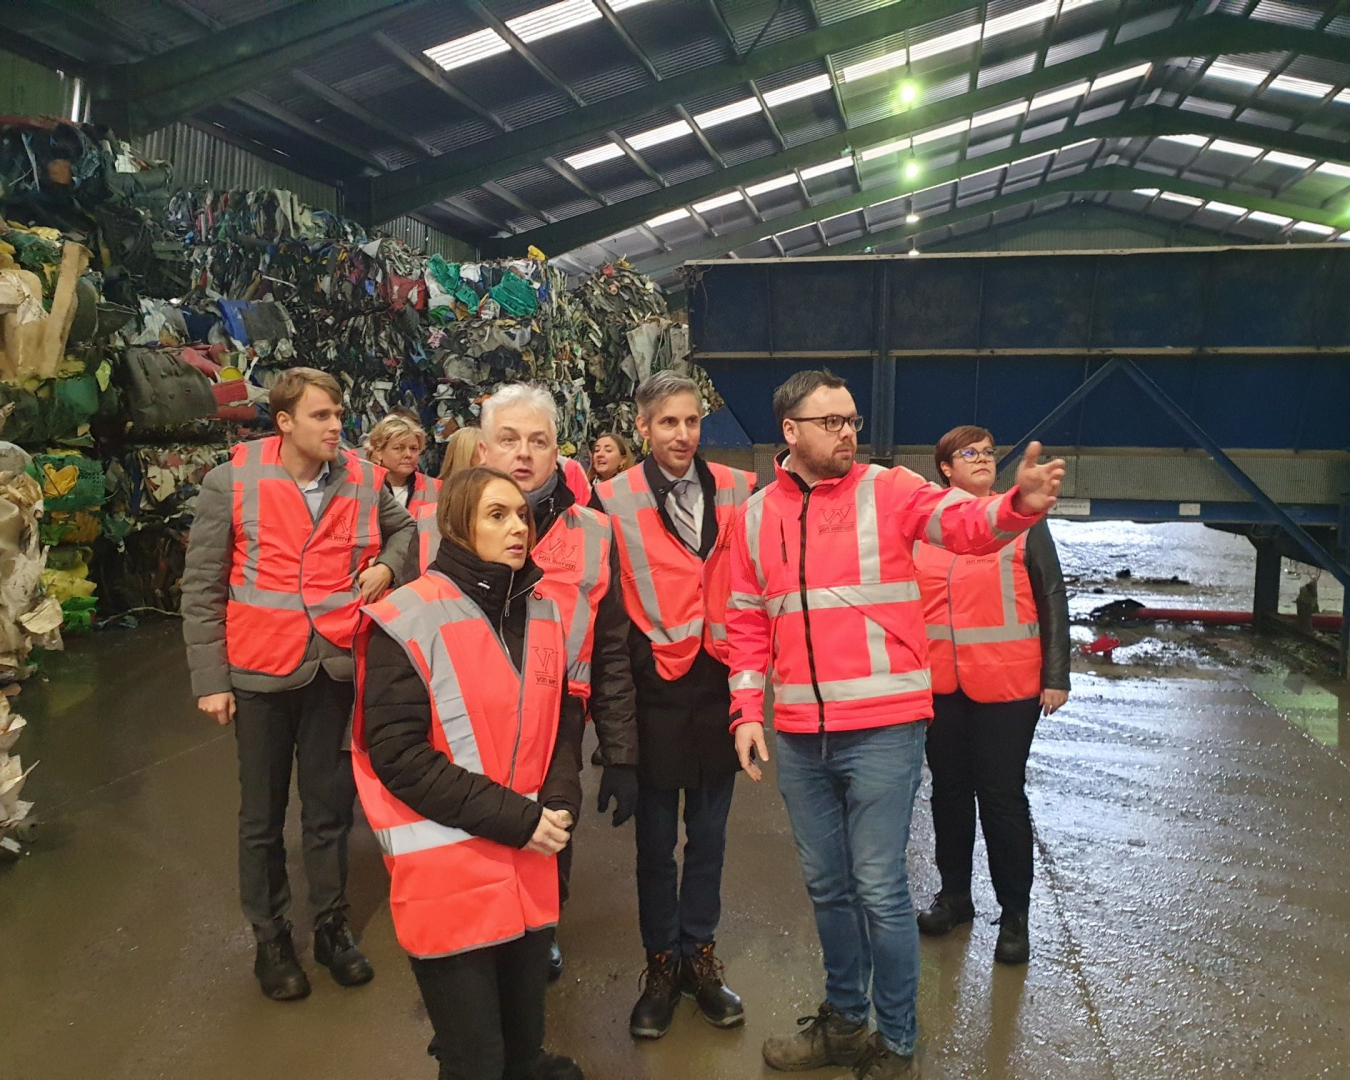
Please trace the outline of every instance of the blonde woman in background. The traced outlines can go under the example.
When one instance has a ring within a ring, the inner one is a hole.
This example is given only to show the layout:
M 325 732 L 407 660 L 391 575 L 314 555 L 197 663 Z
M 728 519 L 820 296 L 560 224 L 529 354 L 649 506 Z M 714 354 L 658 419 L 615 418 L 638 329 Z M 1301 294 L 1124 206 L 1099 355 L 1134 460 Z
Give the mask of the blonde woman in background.
M 381 419 L 371 431 L 367 442 L 367 455 L 370 462 L 387 469 L 387 484 L 400 503 L 416 518 L 422 505 L 435 506 L 439 493 L 440 481 L 419 471 L 418 464 L 427 442 L 426 432 L 419 424 L 403 413 L 393 412 Z
M 481 433 L 478 427 L 461 427 L 450 436 L 447 442 L 439 479 L 443 483 L 456 473 L 480 464 L 478 449 Z

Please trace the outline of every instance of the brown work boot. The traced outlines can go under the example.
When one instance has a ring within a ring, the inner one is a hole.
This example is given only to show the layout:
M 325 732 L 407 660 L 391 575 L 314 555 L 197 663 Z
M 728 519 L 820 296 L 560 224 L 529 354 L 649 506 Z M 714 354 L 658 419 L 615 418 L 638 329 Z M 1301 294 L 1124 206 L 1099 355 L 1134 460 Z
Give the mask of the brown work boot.
M 765 1041 L 762 1050 L 764 1061 L 772 1068 L 784 1071 L 810 1070 L 832 1065 L 851 1067 L 858 1062 L 868 1044 L 868 1027 L 866 1022 L 854 1023 L 842 1016 L 828 1002 L 821 1005 L 816 1015 L 799 1018 L 797 1024 L 801 1030 L 791 1035 L 773 1037 Z
M 919 1076 L 912 1055 L 901 1055 L 891 1050 L 885 1043 L 880 1033 L 875 1033 L 865 1045 L 864 1051 L 854 1067 L 854 1080 L 909 1080 Z
M 716 1027 L 733 1027 L 744 1022 L 745 1017 L 742 999 L 727 987 L 724 980 L 724 966 L 716 959 L 713 943 L 697 945 L 694 955 L 682 959 L 678 983 L 683 994 L 695 999 L 704 1018 Z

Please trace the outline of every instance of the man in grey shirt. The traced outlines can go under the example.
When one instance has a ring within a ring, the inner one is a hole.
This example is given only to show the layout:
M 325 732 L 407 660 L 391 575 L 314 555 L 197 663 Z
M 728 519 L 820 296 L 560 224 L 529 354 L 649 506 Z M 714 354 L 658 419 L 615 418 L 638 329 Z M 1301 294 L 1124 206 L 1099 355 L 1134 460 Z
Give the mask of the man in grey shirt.
M 302 999 L 311 989 L 295 953 L 286 913 L 291 903 L 283 835 L 293 759 L 298 771 L 304 859 L 315 923 L 314 956 L 342 986 L 363 985 L 374 973 L 357 947 L 346 920 L 347 841 L 356 798 L 347 741 L 354 694 L 351 646 L 361 604 L 373 602 L 392 586 L 417 535 L 414 521 L 383 484 L 383 472 L 340 446 L 342 395 L 337 381 L 316 369 L 296 368 L 284 372 L 269 393 L 278 435 L 241 445 L 203 481 L 190 536 L 183 582 L 182 610 L 190 673 L 199 708 L 221 724 L 235 723 L 240 775 L 239 864 L 242 907 L 258 942 L 255 972 L 265 995 L 276 1000 Z

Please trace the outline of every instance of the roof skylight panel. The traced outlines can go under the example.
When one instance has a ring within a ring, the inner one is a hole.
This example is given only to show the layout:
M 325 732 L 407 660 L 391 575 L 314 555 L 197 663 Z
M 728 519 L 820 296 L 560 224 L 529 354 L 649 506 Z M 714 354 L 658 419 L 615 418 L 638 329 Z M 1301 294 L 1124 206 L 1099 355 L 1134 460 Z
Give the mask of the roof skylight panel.
M 1273 150 L 1266 152 L 1263 162 L 1299 169 L 1306 169 L 1314 165 L 1314 159 Z
M 1231 216 L 1239 217 L 1247 213 L 1247 208 L 1231 204 L 1215 201 L 1211 201 L 1205 204 L 1204 209 L 1210 211 Z
M 763 93 L 764 102 L 769 106 L 773 107 L 829 90 L 832 86 L 831 77 L 826 73 Z
M 1145 63 L 1133 67 L 1112 73 L 1100 75 L 1092 82 L 1090 92 L 1094 92 L 1141 78 L 1149 74 L 1153 63 Z
M 1231 81 L 1253 86 L 1258 85 L 1270 77 L 1271 73 L 1267 71 L 1221 61 L 1215 61 L 1205 72 L 1205 77 L 1210 77 L 1227 81 Z
M 1029 110 L 1029 102 L 1022 101 L 1001 108 L 978 114 L 970 119 L 971 129 L 1019 117 Z
M 1288 225 L 1294 220 L 1286 216 L 1260 211 L 1251 211 L 1248 215 L 1248 219 L 1260 222 L 1279 226 L 1283 227 Z
M 726 206 L 744 201 L 739 191 L 734 191 L 717 196 L 698 203 L 693 204 L 693 209 L 701 214 Z
M 911 139 L 903 138 L 863 151 L 860 155 L 860 160 L 866 162 L 912 148 Z
M 1133 193 L 1139 195 L 1151 198 L 1157 198 L 1160 194 L 1160 190 L 1156 188 L 1141 188 L 1139 189 L 1133 189 Z
M 1161 141 L 1171 142 L 1195 148 L 1200 148 L 1206 145 L 1208 141 L 1208 137 L 1194 134 L 1170 134 L 1158 136 Z
M 506 25 L 526 43 L 531 43 L 601 19 L 603 14 L 592 0 L 561 0 L 506 21 Z M 445 42 L 423 52 L 444 70 L 453 70 L 510 50 L 510 45 L 494 30 L 488 28 Z M 639 6 L 652 0 L 610 0 L 610 8 L 617 12 Z
M 1309 232 L 1322 236 L 1330 236 L 1337 231 L 1333 228 L 1317 223 L 1305 221 L 1295 221 L 1292 227 L 1295 231 Z
M 1316 171 L 1328 175 L 1343 179 L 1350 179 L 1350 166 L 1340 164 L 1332 162 L 1325 162 L 1318 165 Z
M 1158 195 L 1161 200 L 1178 203 L 1184 205 L 1195 207 L 1203 206 L 1204 200 L 1192 196 L 1184 195 L 1166 191 L 1163 191 Z
M 635 149 L 640 150 L 667 142 L 692 134 L 692 129 L 688 122 L 681 120 L 639 133 L 627 138 L 626 141 Z
M 706 130 L 761 111 L 759 101 L 751 97 L 724 106 L 695 115 L 693 119 L 700 128 Z
M 646 221 L 646 225 L 653 228 L 679 221 L 691 217 L 688 209 L 683 207 L 664 213 Z
M 801 176 L 803 180 L 809 180 L 841 170 L 851 168 L 854 160 L 852 155 L 845 155 L 835 160 L 810 167 L 801 170 Z
M 745 189 L 747 195 L 754 197 L 795 184 L 797 180 L 795 174 L 786 174 L 749 187 Z
M 962 120 L 915 135 L 912 140 L 912 144 L 916 146 L 932 142 L 968 131 L 971 125 L 969 120 Z
M 1261 156 L 1262 150 L 1258 147 L 1222 139 L 1213 139 L 1208 148 L 1213 151 L 1249 158 Z
M 1040 94 L 1032 99 L 1030 109 L 1034 110 L 1077 98 L 1088 92 L 1089 88 L 1089 83 L 1085 81 L 1074 85 Z
M 564 159 L 567 164 L 574 169 L 581 170 L 609 160 L 624 156 L 623 150 L 615 143 L 607 142 L 593 149 L 569 156 Z
M 1320 99 L 1325 97 L 1333 91 L 1334 87 L 1330 84 L 1295 77 L 1287 75 L 1279 75 L 1270 82 L 1270 89 L 1282 91 L 1297 95 Z

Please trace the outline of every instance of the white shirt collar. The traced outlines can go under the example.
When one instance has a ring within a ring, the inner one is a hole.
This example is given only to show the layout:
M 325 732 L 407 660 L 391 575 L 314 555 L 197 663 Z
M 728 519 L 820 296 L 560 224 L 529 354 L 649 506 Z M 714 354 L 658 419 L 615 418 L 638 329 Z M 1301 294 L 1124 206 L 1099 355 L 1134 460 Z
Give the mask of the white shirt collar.
M 666 480 L 673 483 L 683 480 L 693 481 L 697 484 L 697 471 L 695 461 L 691 460 L 690 464 L 686 473 L 682 476 L 678 477 L 673 475 L 666 470 L 658 462 L 658 469 Z

